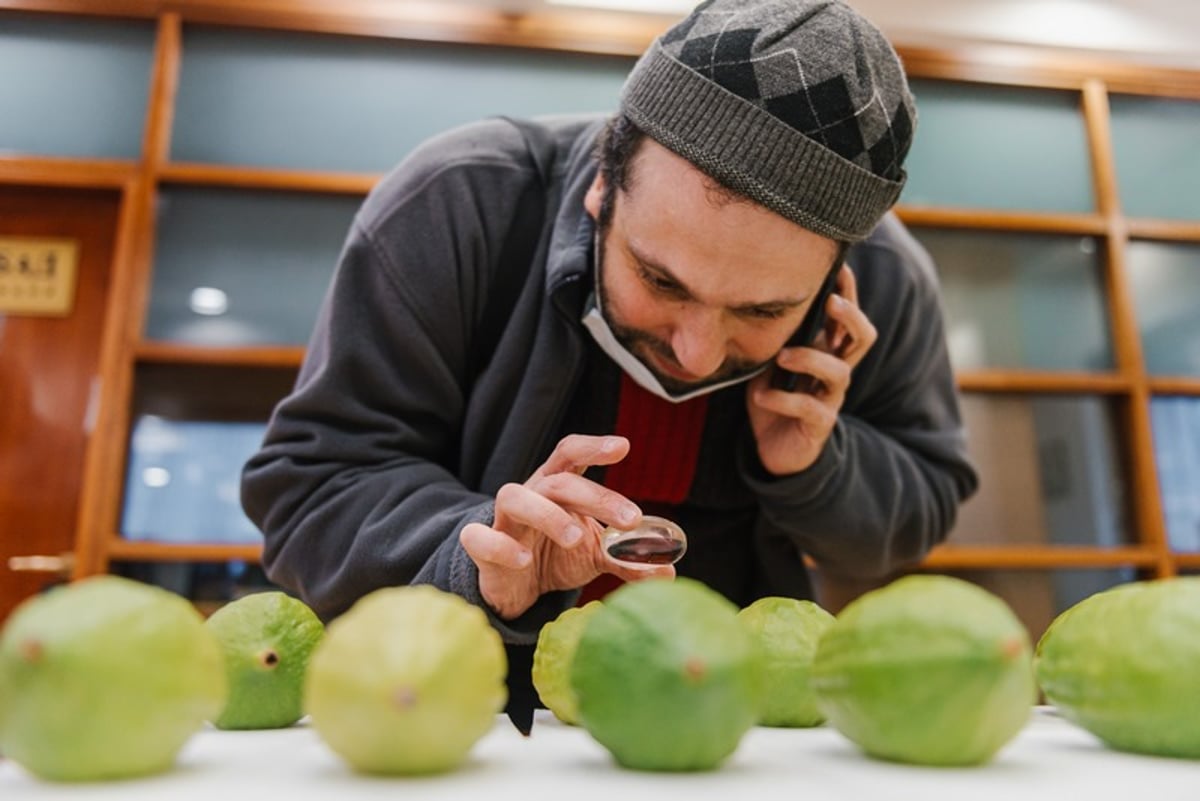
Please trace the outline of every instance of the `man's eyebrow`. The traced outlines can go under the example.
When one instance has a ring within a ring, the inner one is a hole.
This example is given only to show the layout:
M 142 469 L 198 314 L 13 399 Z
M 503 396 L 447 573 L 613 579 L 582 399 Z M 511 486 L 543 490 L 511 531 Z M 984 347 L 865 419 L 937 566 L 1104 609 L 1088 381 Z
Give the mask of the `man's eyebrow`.
M 631 243 L 629 250 L 634 259 L 643 270 L 656 273 L 661 277 L 668 279 L 678 287 L 681 293 L 692 299 L 693 294 L 683 281 L 676 276 L 670 269 L 639 252 Z
M 669 268 L 639 252 L 633 245 L 629 243 L 628 248 L 631 254 L 640 267 L 668 279 L 678 287 L 680 293 L 690 299 L 694 299 L 694 295 L 688 286 L 673 273 Z M 798 298 L 785 298 L 756 302 L 750 302 L 729 307 L 733 311 L 745 311 L 766 309 L 777 310 L 784 310 L 798 307 L 804 305 L 809 299 L 808 294 Z

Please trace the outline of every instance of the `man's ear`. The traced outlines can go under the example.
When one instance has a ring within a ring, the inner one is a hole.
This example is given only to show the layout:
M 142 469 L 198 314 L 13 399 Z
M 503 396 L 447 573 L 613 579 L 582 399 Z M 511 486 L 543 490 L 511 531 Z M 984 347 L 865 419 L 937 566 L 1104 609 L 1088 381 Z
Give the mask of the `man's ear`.
M 585 195 L 584 202 L 584 207 L 594 221 L 598 221 L 606 184 L 603 176 L 602 171 L 598 170 L 590 186 Z

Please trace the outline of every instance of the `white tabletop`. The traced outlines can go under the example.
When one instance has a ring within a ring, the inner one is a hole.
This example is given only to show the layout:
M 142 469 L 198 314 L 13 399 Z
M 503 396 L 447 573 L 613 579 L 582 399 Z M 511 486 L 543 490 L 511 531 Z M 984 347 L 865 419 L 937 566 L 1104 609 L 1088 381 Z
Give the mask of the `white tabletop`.
M 238 798 L 259 801 L 353 801 L 357 799 L 485 801 L 560 799 L 566 801 L 664 799 L 740 801 L 846 801 L 850 799 L 1057 801 L 1194 801 L 1200 798 L 1200 762 L 1115 753 L 1047 708 L 1038 708 L 1022 732 L 986 766 L 971 768 L 932 768 L 887 763 L 867 758 L 831 727 L 802 730 L 756 728 L 747 733 L 734 755 L 717 771 L 691 774 L 656 774 L 622 770 L 584 730 L 563 725 L 541 710 L 530 738 L 524 740 L 504 717 L 474 748 L 466 764 L 450 774 L 424 778 L 375 778 L 355 774 L 304 724 L 276 731 L 230 732 L 206 729 L 190 739 L 172 772 L 139 780 L 79 785 L 40 783 L 9 761 L 0 761 L 0 799 L 110 799 L 124 801 L 231 801 Z

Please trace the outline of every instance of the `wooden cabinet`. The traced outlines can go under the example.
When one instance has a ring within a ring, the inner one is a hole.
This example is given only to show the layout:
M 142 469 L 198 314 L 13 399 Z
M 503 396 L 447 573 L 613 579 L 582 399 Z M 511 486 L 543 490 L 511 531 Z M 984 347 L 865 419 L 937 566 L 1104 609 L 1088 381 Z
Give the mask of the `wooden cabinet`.
M 49 118 L 33 94 L 14 96 L 23 120 L 0 122 L 0 184 L 107 189 L 119 195 L 111 304 L 100 346 L 100 375 L 77 515 L 75 576 L 160 565 L 238 565 L 238 576 L 253 574 L 259 546 L 229 523 L 196 521 L 207 505 L 167 510 L 190 525 L 161 531 L 151 508 L 131 523 L 130 504 L 170 480 L 143 456 L 202 435 L 196 425 L 227 424 L 227 470 L 295 376 L 310 323 L 355 207 L 381 174 L 423 138 L 453 124 L 499 112 L 513 115 L 612 108 L 632 60 L 671 19 L 563 10 L 516 14 L 452 4 L 309 2 L 0 1 L 0 72 L 22 59 L 61 103 Z M 998 591 L 1019 609 L 1036 636 L 1052 613 L 1087 592 L 1137 576 L 1167 576 L 1200 567 L 1200 516 L 1186 480 L 1200 442 L 1200 331 L 1190 310 L 1200 303 L 1200 163 L 1192 152 L 1200 113 L 1200 73 L 1065 59 L 1052 53 L 985 49 L 955 52 L 900 47 L 923 112 L 900 215 L 939 261 L 956 370 L 985 487 L 966 507 L 948 543 L 933 552 L 922 569 L 960 573 Z M 211 507 L 233 503 L 217 480 Z M 39 58 L 66 76 L 36 69 Z

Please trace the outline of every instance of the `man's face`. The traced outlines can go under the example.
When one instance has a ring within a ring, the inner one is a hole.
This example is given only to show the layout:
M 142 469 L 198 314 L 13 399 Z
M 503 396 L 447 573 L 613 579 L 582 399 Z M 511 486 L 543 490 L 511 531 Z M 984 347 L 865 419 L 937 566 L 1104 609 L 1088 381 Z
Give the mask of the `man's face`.
M 837 252 L 836 244 L 754 203 L 729 197 L 690 163 L 647 137 L 635 156 L 626 190 L 618 190 L 610 224 L 600 232 L 600 294 L 605 317 L 616 338 L 654 374 L 668 391 L 676 393 L 746 374 L 772 360 L 805 315 Z M 599 174 L 585 197 L 585 208 L 597 219 L 605 186 Z

